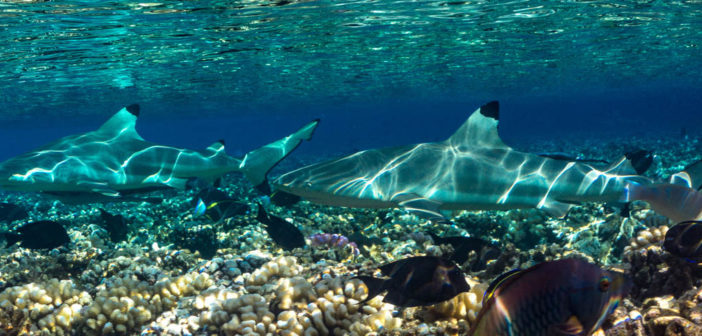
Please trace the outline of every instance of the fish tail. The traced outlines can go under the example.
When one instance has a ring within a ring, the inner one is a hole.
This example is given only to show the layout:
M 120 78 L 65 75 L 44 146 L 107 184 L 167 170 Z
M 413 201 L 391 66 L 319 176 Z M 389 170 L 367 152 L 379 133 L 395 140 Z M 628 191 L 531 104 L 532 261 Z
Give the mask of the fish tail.
M 702 192 L 681 184 L 662 183 L 660 184 L 644 185 L 633 182 L 628 184 L 623 197 L 626 202 L 630 201 L 639 200 L 648 202 L 653 210 L 662 215 L 667 217 L 676 222 L 702 219 Z
M 381 293 L 385 290 L 385 280 L 377 278 L 370 276 L 358 276 L 354 278 L 361 280 L 365 284 L 368 289 L 368 296 L 360 303 L 364 303 L 372 299 Z
M 15 244 L 19 241 L 21 240 L 21 235 L 16 233 L 4 232 L 6 233 L 0 233 L 0 236 L 2 236 L 6 242 L 6 247 L 8 247 Z
M 295 133 L 247 153 L 239 165 L 239 169 L 251 183 L 255 185 L 258 190 L 266 194 L 270 194 L 270 188 L 267 182 L 267 174 L 275 165 L 291 153 L 304 140 L 310 140 L 319 121 L 318 119 L 307 124 L 295 132 Z
M 265 210 L 265 209 L 261 203 L 258 203 L 259 209 L 258 207 L 257 219 L 258 221 L 267 225 L 268 225 L 269 221 L 270 223 L 268 214 Z

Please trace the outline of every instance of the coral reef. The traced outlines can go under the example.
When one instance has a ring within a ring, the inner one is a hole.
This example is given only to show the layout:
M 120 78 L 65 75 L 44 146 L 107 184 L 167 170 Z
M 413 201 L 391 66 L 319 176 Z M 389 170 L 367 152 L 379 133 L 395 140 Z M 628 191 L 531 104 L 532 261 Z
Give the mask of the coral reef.
M 71 280 L 64 280 L 52 279 L 40 284 L 31 283 L 26 285 L 11 287 L 0 293 L 0 308 L 11 313 L 20 314 L 26 319 L 33 322 L 27 328 L 26 332 L 60 335 L 69 335 L 73 329 L 82 320 L 81 309 L 92 302 L 92 298 L 87 292 L 79 290 Z
M 350 249 L 354 256 L 357 256 L 360 252 L 356 243 L 352 242 L 345 236 L 338 234 L 334 234 L 323 233 L 319 234 L 315 234 L 309 237 L 311 247 L 312 246 L 318 247 L 323 246 L 329 248 L 337 248 L 342 249 L 346 248 Z
M 575 257 L 627 272 L 634 283 L 630 293 L 596 335 L 621 336 L 702 335 L 702 271 L 699 265 L 671 254 L 661 248 L 665 232 L 673 223 L 655 213 L 643 201 L 629 204 L 629 216 L 615 205 L 592 203 L 574 206 L 566 218 L 552 218 L 537 210 L 455 212 L 452 223 L 433 223 L 398 209 L 374 210 L 317 206 L 306 201 L 286 208 L 268 205 L 272 214 L 295 221 L 312 245 L 286 252 L 272 242 L 253 214 L 247 213 L 216 222 L 192 216 L 192 191 L 159 191 L 160 203 L 105 204 L 105 210 L 129 218 L 127 240 L 114 243 L 106 230 L 95 223 L 99 210 L 89 205 L 67 205 L 35 195 L 6 194 L 2 200 L 24 206 L 32 218 L 65 221 L 72 244 L 48 251 L 26 249 L 18 246 L 0 248 L 0 335 L 286 335 L 464 335 L 475 321 L 487 285 L 500 274 L 518 268 L 526 268 L 540 262 Z M 477 256 L 470 256 L 462 268 L 472 290 L 433 306 L 404 308 L 384 303 L 382 294 L 366 302 L 368 290 L 354 275 L 373 273 L 378 265 L 411 256 L 452 254 L 452 246 L 433 243 L 429 232 L 442 236 L 473 236 L 500 244 L 500 255 L 477 271 L 465 266 Z M 648 174 L 664 176 L 700 158 L 698 154 L 665 138 L 655 143 L 635 138 L 632 143 L 667 148 L 658 154 L 660 164 Z M 226 194 L 250 205 L 261 199 L 240 176 L 227 176 L 222 185 Z M 623 150 L 621 144 L 564 143 L 563 146 L 599 159 L 603 152 Z M 347 239 L 358 232 L 374 240 L 357 246 Z M 559 149 L 554 143 L 535 145 L 538 150 Z M 12 225 L 0 222 L 0 230 L 10 230 Z

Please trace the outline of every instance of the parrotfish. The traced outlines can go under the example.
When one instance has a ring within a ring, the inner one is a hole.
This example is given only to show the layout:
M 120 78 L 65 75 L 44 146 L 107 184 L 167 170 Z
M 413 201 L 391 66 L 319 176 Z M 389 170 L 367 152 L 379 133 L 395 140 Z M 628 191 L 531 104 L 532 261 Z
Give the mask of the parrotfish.
M 604 320 L 618 305 L 621 299 L 627 295 L 631 286 L 630 280 L 621 273 L 601 269 L 600 267 L 578 259 L 564 259 L 538 264 L 528 269 L 509 272 L 497 278 L 489 287 L 483 300 L 483 306 L 474 325 L 468 334 L 472 336 L 540 336 L 573 335 L 585 336 L 590 335 L 599 328 Z
M 458 266 L 450 260 L 433 256 L 417 256 L 403 259 L 380 266 L 381 274 L 390 278 L 377 278 L 370 276 L 357 276 L 368 288 L 368 295 L 364 302 L 370 300 L 383 292 L 387 291 L 383 301 L 398 306 L 407 307 L 431 305 L 448 300 L 463 292 L 469 291 L 470 287 L 466 281 L 464 275 Z
M 702 221 L 685 221 L 677 224 L 667 231 L 663 245 L 666 250 L 672 254 L 680 257 L 692 262 L 698 263 L 702 262 Z

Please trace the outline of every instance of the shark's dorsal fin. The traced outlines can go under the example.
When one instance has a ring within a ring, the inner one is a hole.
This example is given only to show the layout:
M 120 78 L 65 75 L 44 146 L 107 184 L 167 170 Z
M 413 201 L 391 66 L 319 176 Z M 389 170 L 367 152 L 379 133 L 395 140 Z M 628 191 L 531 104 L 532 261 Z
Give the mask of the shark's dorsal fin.
M 140 109 L 138 104 L 133 104 L 123 108 L 106 121 L 96 132 L 109 137 L 122 136 L 127 136 L 143 140 L 140 135 L 136 131 L 135 127 Z
M 500 138 L 497 130 L 499 119 L 499 103 L 496 101 L 491 101 L 473 112 L 469 118 L 464 123 L 447 141 L 450 145 L 459 147 L 463 145 L 496 148 L 507 147 Z
M 217 153 L 220 152 L 224 152 L 225 148 L 225 141 L 220 139 L 206 148 L 206 151 L 209 152 Z

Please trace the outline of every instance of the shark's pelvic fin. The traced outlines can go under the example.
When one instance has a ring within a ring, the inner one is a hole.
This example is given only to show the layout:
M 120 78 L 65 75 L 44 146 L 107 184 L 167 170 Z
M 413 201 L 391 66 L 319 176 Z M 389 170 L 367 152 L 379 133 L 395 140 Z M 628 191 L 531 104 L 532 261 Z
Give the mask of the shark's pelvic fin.
M 441 202 L 425 198 L 413 193 L 401 193 L 392 197 L 392 201 L 396 202 L 402 208 L 418 216 L 418 217 L 430 220 L 436 223 L 446 223 L 451 222 L 441 213 L 440 208 L 442 204 Z
M 319 122 L 319 118 L 304 126 L 294 133 L 286 137 L 247 153 L 241 163 L 239 168 L 250 182 L 259 190 L 264 193 L 269 194 L 270 192 L 266 177 L 269 171 L 280 161 L 288 155 L 304 140 L 310 140 Z
M 96 132 L 101 134 L 106 137 L 127 136 L 140 140 L 144 140 L 137 132 L 135 128 L 140 109 L 138 104 L 133 104 L 123 108 L 106 121 Z
M 566 203 L 551 199 L 547 199 L 543 204 L 541 204 L 538 208 L 546 212 L 549 216 L 557 218 L 563 218 L 567 215 L 569 211 L 573 206 L 573 204 Z
M 495 100 L 482 106 L 472 114 L 464 123 L 447 141 L 451 146 L 459 147 L 462 145 L 468 145 L 492 148 L 508 148 L 501 139 L 498 134 L 499 112 L 499 103 Z
M 120 197 L 120 193 L 117 191 L 109 187 L 106 182 L 88 181 L 80 181 L 76 184 L 90 190 L 88 191 L 96 193 L 110 197 L 116 197 L 114 198 Z

